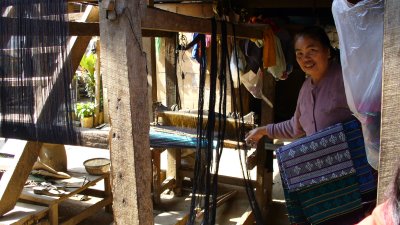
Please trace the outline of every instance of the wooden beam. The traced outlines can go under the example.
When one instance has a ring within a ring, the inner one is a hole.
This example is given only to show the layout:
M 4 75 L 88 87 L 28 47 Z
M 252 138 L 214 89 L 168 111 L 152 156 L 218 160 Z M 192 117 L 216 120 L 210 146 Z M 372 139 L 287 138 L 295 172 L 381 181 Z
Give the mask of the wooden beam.
M 243 178 L 231 177 L 230 176 L 218 175 L 218 183 L 220 183 L 238 186 L 245 186 L 245 184 Z M 178 176 L 180 176 L 182 180 L 184 177 L 193 178 L 194 178 L 194 172 L 193 170 L 185 169 L 180 169 L 178 172 Z M 256 185 L 256 181 L 251 180 L 250 182 L 252 183 L 253 187 Z
M 396 0 L 385 0 L 384 23 L 384 37 L 383 56 L 384 58 L 382 83 L 382 105 L 381 138 L 381 147 L 378 178 L 378 204 L 382 203 L 385 199 L 385 194 L 393 179 L 395 171 L 396 172 L 400 162 L 400 136 L 398 130 L 400 126 L 400 118 L 399 114 L 400 108 L 400 74 L 399 70 L 400 66 L 399 54 L 400 50 L 400 1 Z
M 211 33 L 211 19 L 187 16 L 154 8 L 147 8 L 145 15 L 142 21 L 142 28 L 143 36 L 148 37 L 152 36 L 165 37 L 171 36 L 171 33 L 180 32 L 185 32 L 209 34 Z M 228 36 L 233 36 L 233 27 L 234 25 L 237 38 L 243 38 L 247 39 L 252 38 L 263 39 L 263 30 L 269 27 L 267 25 L 257 24 L 236 24 L 228 23 Z M 85 22 L 75 22 L 77 21 L 68 22 L 70 28 L 69 33 L 70 36 L 99 36 L 99 27 L 97 21 Z M 13 28 L 17 34 L 17 23 L 19 22 L 12 18 L 2 17 L 0 21 L 5 24 L 13 24 L 9 27 Z M 34 33 L 33 30 L 37 28 L 32 26 L 24 32 L 28 35 Z M 216 33 L 221 34 L 220 25 Z M 46 23 L 54 23 L 51 21 L 46 21 Z M 41 33 L 52 32 L 50 31 L 44 31 Z M 31 21 L 32 23 L 32 19 L 25 19 Z
M 5 25 L 9 28 L 8 32 L 11 34 L 16 34 L 29 35 L 38 34 L 36 26 L 28 26 L 27 29 L 19 30 L 18 23 L 33 24 L 40 24 L 37 27 L 44 27 L 44 25 L 48 26 L 54 23 L 54 26 L 59 25 L 59 22 L 47 20 L 47 21 L 43 20 L 29 19 L 18 19 L 6 17 L 0 17 L 0 25 Z M 69 27 L 69 36 L 99 36 L 99 29 L 98 18 L 97 21 L 89 22 L 77 22 L 75 21 L 71 22 L 67 22 Z M 48 30 L 44 30 L 39 34 L 44 35 L 54 35 L 54 31 Z M 92 7 L 94 6 L 89 6 Z
M 334 0 L 300 0 L 302 1 L 296 0 L 278 0 L 280 1 L 274 0 L 263 1 L 257 0 L 233 0 L 231 4 L 234 5 L 239 6 L 250 9 L 257 9 L 278 8 L 292 8 L 296 9 L 309 8 L 330 8 L 332 5 L 332 1 Z
M 111 130 L 110 146 L 112 165 L 111 169 L 112 183 L 114 220 L 116 224 L 153 225 L 153 208 L 151 198 L 151 182 L 152 178 L 151 167 L 151 154 L 149 142 L 149 117 L 148 110 L 146 60 L 142 45 L 141 20 L 145 5 L 139 0 L 122 0 L 117 3 L 125 8 L 123 14 L 114 20 L 107 20 L 106 11 L 101 5 L 100 16 L 101 56 L 101 70 L 103 74 L 104 84 L 107 88 L 108 96 L 105 100 L 109 102 Z M 160 18 L 151 18 L 155 20 Z
M 164 31 L 150 30 L 142 30 L 142 36 L 145 37 L 171 37 L 175 35 L 175 33 L 173 32 Z
M 72 36 L 99 36 L 100 33 L 99 28 L 99 24 L 96 20 L 96 22 L 68 22 L 69 26 L 69 35 Z
M 38 142 L 30 142 L 18 140 L 8 140 L 3 148 L 6 149 L 12 149 L 12 152 L 15 154 L 14 159 L 11 165 L 3 175 L 1 179 L 0 186 L 0 216 L 9 211 L 13 209 L 22 191 L 22 190 L 34 163 L 37 159 L 42 145 L 42 143 Z
M 199 2 L 195 3 L 168 3 L 154 4 L 155 8 L 157 8 L 171 12 L 183 15 L 196 17 L 205 18 L 210 18 L 214 16 L 214 13 L 212 7 L 212 2 Z
M 162 118 L 162 125 L 166 126 L 170 126 L 190 128 L 197 128 L 197 119 L 198 115 L 196 114 L 187 113 L 171 111 L 166 111 L 162 112 L 157 112 L 157 116 Z M 235 124 L 239 122 L 234 120 L 236 119 L 231 118 L 227 118 L 226 125 L 225 138 L 233 140 L 237 139 L 235 130 L 238 129 L 239 124 Z M 246 132 L 254 128 L 254 124 L 243 123 Z M 204 126 L 208 120 L 208 116 L 204 114 L 203 118 Z M 216 128 L 214 129 L 218 129 L 218 122 L 215 123 Z
M 171 32 L 185 32 L 209 34 L 211 33 L 211 19 L 207 19 L 201 18 L 182 15 L 158 9 L 154 8 L 147 8 L 144 18 L 142 20 L 142 30 L 155 30 Z M 234 24 L 237 39 L 238 38 L 245 38 L 247 39 L 252 38 L 263 39 L 263 31 L 269 27 L 267 25 L 253 24 Z M 232 24 L 230 23 L 227 27 L 229 36 L 233 36 Z M 219 24 L 217 33 L 220 34 L 220 22 Z

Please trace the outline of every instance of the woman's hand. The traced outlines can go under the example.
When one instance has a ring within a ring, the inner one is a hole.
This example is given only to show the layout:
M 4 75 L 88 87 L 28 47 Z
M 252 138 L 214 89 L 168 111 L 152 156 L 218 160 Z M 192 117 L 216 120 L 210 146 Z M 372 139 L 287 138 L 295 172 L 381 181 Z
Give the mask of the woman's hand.
M 252 130 L 248 133 L 246 134 L 245 138 L 246 144 L 250 146 L 255 147 L 260 139 L 264 136 L 267 135 L 267 131 L 265 126 L 261 126 L 263 127 L 259 127 Z

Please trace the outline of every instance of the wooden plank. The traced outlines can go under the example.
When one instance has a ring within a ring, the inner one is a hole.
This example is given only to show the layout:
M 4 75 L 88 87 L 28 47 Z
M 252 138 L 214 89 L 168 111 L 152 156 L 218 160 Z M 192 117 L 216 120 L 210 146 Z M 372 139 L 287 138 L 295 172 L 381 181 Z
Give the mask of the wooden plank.
M 12 148 L 15 153 L 14 161 L 10 168 L 4 173 L 0 181 L 0 216 L 7 212 L 13 209 L 23 189 L 26 180 L 30 172 L 35 161 L 37 160 L 42 143 L 36 142 L 31 142 L 15 140 L 10 140 L 10 138 L 2 148 Z
M 142 20 L 142 30 L 156 30 L 174 32 L 189 32 L 194 33 L 194 32 L 206 34 L 211 34 L 211 20 L 202 18 L 187 16 L 174 13 L 154 8 L 147 8 L 145 16 Z M 255 24 L 234 24 L 237 38 L 253 38 L 262 39 L 263 35 L 263 31 L 269 27 L 267 25 Z M 228 24 L 227 29 L 228 36 L 233 36 L 232 24 Z M 221 34 L 220 26 L 218 26 L 217 33 Z
M 81 212 L 77 215 L 73 217 L 62 223 L 60 224 L 65 225 L 73 225 L 77 224 L 88 217 L 93 215 L 99 211 L 102 208 L 112 203 L 112 198 L 109 197 L 104 199 L 92 205 Z
M 46 216 L 48 212 L 48 208 L 46 207 L 31 204 L 19 202 L 17 202 L 15 207 L 12 210 L 0 217 L 0 225 L 24 225 L 35 224 Z
M 66 191 L 65 195 L 59 196 L 39 195 L 34 193 L 33 187 L 25 187 L 20 195 L 20 199 L 34 202 L 42 204 L 51 205 L 62 202 L 74 195 L 80 193 L 86 189 L 94 185 L 101 180 L 105 179 L 110 175 L 104 174 L 98 176 L 92 175 L 85 173 L 78 173 L 69 171 L 68 173 L 72 177 L 68 179 L 59 180 L 59 182 L 63 182 L 67 184 Z M 85 177 L 89 181 L 83 185 L 84 180 L 83 177 Z
M 176 182 L 175 178 L 169 177 L 163 181 L 161 185 L 160 192 L 161 193 L 162 193 L 166 190 L 168 189 L 172 189 L 175 185 L 175 180 Z
M 112 177 L 113 205 L 115 224 L 153 224 L 153 211 L 151 197 L 151 155 L 149 141 L 149 118 L 148 113 L 146 60 L 142 46 L 141 20 L 145 5 L 139 0 L 125 0 L 117 2 L 124 7 L 123 12 L 116 20 L 107 20 L 106 11 L 101 5 L 100 16 L 101 56 L 104 84 L 107 88 L 109 105 L 111 129 L 111 140 L 110 147 L 112 164 L 111 173 Z
M 400 162 L 400 136 L 398 130 L 400 126 L 400 118 L 399 114 L 400 108 L 400 62 L 399 58 L 400 46 L 400 1 L 394 0 L 385 0 L 384 23 L 384 37 L 383 56 L 384 58 L 382 84 L 383 82 L 382 99 L 381 144 L 378 179 L 378 204 L 383 202 L 385 199 L 385 194 L 393 179 L 394 173 L 395 173 Z

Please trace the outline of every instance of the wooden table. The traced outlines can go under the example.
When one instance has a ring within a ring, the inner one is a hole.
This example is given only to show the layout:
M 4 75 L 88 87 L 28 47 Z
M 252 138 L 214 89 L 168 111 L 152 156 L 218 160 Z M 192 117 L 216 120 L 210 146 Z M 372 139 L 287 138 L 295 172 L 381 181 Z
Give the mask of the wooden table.
M 52 196 L 35 194 L 32 187 L 24 187 L 20 199 L 29 202 L 48 206 L 49 209 L 48 214 L 50 225 L 59 225 L 59 204 L 68 199 L 73 199 L 73 195 L 79 194 L 102 198 L 100 201 L 92 205 L 76 215 L 61 223 L 62 225 L 75 224 L 80 222 L 84 219 L 94 214 L 103 207 L 106 207 L 106 211 L 111 212 L 112 196 L 110 185 L 110 177 L 109 173 L 97 176 L 90 175 L 86 173 L 78 172 L 67 172 L 71 175 L 70 179 L 57 180 L 57 184 L 62 183 L 65 187 L 65 194 L 61 196 Z M 90 188 L 91 186 L 96 185 L 99 181 L 104 181 L 104 191 Z
M 14 208 L 10 211 L 5 214 L 1 217 L 0 218 L 0 225 L 21 225 L 42 224 L 46 224 L 46 221 L 41 220 L 44 219 L 48 214 L 48 207 L 41 206 L 25 203 L 17 202 Z

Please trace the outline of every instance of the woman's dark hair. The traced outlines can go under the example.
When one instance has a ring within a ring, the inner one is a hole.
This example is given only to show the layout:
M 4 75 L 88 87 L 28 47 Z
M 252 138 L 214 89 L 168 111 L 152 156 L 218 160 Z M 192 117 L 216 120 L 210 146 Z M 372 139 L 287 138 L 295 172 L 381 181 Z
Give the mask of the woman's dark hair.
M 400 224 L 400 176 L 400 166 L 398 166 L 394 178 L 390 192 L 388 194 L 389 198 L 388 199 L 388 204 L 390 211 L 390 216 L 393 222 L 393 224 Z
M 294 38 L 294 43 L 296 42 L 298 38 L 303 37 L 308 37 L 314 40 L 319 41 L 322 45 L 323 46 L 329 49 L 330 49 L 331 57 L 333 59 L 335 59 L 339 61 L 340 58 L 338 49 L 333 48 L 329 39 L 324 29 L 318 26 L 310 26 L 302 29 L 301 31 L 297 32 Z

